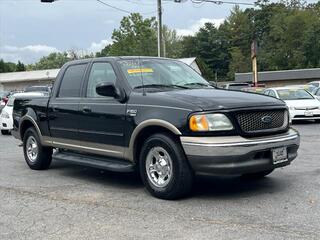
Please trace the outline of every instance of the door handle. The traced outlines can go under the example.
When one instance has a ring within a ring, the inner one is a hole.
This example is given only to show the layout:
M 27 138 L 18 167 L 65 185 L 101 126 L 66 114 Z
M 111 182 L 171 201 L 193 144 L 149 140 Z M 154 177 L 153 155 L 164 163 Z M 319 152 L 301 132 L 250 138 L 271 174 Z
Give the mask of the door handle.
M 87 113 L 91 113 L 91 108 L 86 106 L 82 108 L 82 112 Z

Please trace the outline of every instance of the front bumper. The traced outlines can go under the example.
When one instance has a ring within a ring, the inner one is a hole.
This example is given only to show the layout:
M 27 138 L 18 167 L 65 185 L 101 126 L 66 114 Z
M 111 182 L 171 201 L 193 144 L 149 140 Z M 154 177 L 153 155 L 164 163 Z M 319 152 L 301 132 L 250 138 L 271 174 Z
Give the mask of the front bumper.
M 315 120 L 320 119 L 320 111 L 319 109 L 316 109 L 312 110 L 290 110 L 290 119 L 293 120 Z
M 13 123 L 11 118 L 0 118 L 0 129 L 3 130 L 12 130 L 13 128 Z
M 272 169 L 290 164 L 290 162 L 296 158 L 300 142 L 299 133 L 291 128 L 287 133 L 265 137 L 253 138 L 244 138 L 240 136 L 212 137 L 180 137 L 183 148 L 190 163 L 195 172 L 206 174 L 229 174 L 233 175 L 257 172 Z M 278 147 L 287 147 L 288 157 L 288 161 L 273 165 L 272 156 L 271 150 Z

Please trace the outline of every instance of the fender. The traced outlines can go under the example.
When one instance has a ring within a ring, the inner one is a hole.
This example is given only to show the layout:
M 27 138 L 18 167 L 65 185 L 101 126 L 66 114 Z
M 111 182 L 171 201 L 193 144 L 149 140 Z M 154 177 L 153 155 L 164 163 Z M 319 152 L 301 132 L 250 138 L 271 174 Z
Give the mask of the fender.
M 19 132 L 21 140 L 23 140 L 22 137 L 22 132 L 21 132 L 25 123 L 28 121 L 30 121 L 35 128 L 38 134 L 40 140 L 43 145 L 44 145 L 44 142 L 42 134 L 36 119 L 37 119 L 37 116 L 33 109 L 29 108 L 28 107 L 27 112 L 20 120 L 19 125 Z
M 150 119 L 142 122 L 135 128 L 130 138 L 129 147 L 125 150 L 124 157 L 129 160 L 133 162 L 134 160 L 134 145 L 137 137 L 141 131 L 147 127 L 152 126 L 158 126 L 163 127 L 167 129 L 176 135 L 182 135 L 182 133 L 172 124 L 166 121 L 158 119 Z

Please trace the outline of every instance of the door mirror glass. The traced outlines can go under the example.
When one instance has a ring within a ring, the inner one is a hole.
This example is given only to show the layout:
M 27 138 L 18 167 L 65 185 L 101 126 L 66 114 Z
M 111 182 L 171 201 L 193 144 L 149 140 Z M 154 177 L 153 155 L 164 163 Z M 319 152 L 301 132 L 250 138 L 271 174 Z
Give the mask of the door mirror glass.
M 114 83 L 110 82 L 105 82 L 101 83 L 96 86 L 96 90 L 97 94 L 101 95 L 102 96 L 115 97 L 117 96 L 117 92 Z

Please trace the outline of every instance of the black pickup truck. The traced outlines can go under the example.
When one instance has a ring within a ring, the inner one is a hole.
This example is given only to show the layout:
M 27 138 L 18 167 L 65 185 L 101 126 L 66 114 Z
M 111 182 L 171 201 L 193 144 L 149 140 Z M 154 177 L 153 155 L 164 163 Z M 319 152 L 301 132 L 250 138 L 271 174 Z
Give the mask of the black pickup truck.
M 63 66 L 56 79 L 50 97 L 22 98 L 15 100 L 13 113 L 14 125 L 13 136 L 22 140 L 25 159 L 31 169 L 40 170 L 48 168 L 52 160 L 60 160 L 120 172 L 138 171 L 148 191 L 154 196 L 165 199 L 175 199 L 186 195 L 191 189 L 195 174 L 241 175 L 252 178 L 258 178 L 269 174 L 276 168 L 286 166 L 296 157 L 300 141 L 299 134 L 289 126 L 288 110 L 284 102 L 274 98 L 251 93 L 218 89 L 213 87 L 190 67 L 179 61 L 170 59 L 146 57 L 109 57 L 68 62 Z

